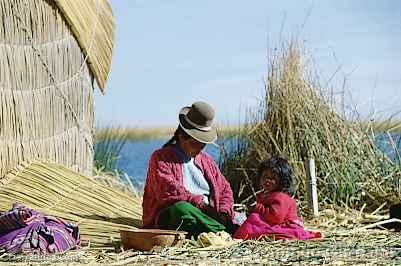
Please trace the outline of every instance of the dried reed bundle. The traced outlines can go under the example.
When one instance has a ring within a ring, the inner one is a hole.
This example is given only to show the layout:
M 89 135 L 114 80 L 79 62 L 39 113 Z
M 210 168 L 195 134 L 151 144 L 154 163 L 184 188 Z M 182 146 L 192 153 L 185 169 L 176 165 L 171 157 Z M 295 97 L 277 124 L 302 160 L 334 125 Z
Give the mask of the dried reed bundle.
M 348 120 L 337 113 L 333 107 L 325 98 L 317 82 L 312 77 L 307 67 L 303 61 L 302 47 L 295 41 L 283 45 L 282 50 L 272 56 L 269 67 L 266 82 L 266 97 L 261 107 L 247 125 L 247 129 L 245 141 L 247 145 L 236 153 L 228 160 L 231 169 L 238 169 L 234 172 L 226 170 L 226 175 L 233 176 L 240 174 L 248 187 L 243 199 L 253 194 L 257 187 L 257 182 L 251 178 L 254 174 L 255 163 L 269 154 L 281 154 L 287 157 L 295 169 L 295 173 L 298 178 L 298 197 L 302 200 L 305 195 L 305 174 L 304 161 L 313 157 L 316 161 L 318 181 L 319 201 L 325 203 L 345 204 L 352 207 L 361 207 L 365 202 L 368 208 L 374 208 L 386 201 L 396 201 L 400 192 L 400 182 L 401 170 L 377 148 L 371 136 L 361 123 Z M 234 155 L 236 159 L 236 167 L 232 167 Z
M 0 0 L 0 102 L 0 176 L 4 175 L 7 171 L 25 160 L 39 158 L 64 164 L 86 174 L 91 174 L 93 158 L 93 142 L 92 138 L 93 124 L 93 90 L 91 73 L 80 46 L 72 34 L 69 26 L 65 21 L 60 11 L 53 1 L 33 0 Z M 68 1 L 72 3 L 85 3 L 88 1 Z M 82 8 L 82 12 L 90 10 Z
M 105 172 L 102 170 L 94 169 L 94 173 L 93 178 L 94 179 L 98 182 L 105 185 L 106 186 L 111 187 L 130 194 L 133 194 L 138 198 L 142 197 L 142 193 L 135 182 L 127 173 L 122 173 L 116 169 L 112 172 Z
M 115 29 L 114 20 L 111 7 L 107 0 L 88 0 L 82 1 L 60 0 L 54 0 L 57 6 L 62 12 L 85 54 L 88 56 L 89 66 L 95 77 L 101 91 L 104 92 L 105 88 L 105 84 L 111 67 L 112 55 L 114 44 L 114 33 Z
M 48 214 L 53 215 L 79 223 L 83 242 L 84 245 L 99 246 L 103 247 L 113 245 L 120 240 L 119 229 L 133 228 L 139 225 L 142 213 L 141 204 L 141 198 L 136 196 L 102 184 L 93 179 L 75 172 L 63 166 L 52 163 L 42 162 L 21 163 L 18 168 L 12 170 L 4 177 L 0 179 L 0 209 L 4 211 L 10 208 L 13 202 L 17 202 Z

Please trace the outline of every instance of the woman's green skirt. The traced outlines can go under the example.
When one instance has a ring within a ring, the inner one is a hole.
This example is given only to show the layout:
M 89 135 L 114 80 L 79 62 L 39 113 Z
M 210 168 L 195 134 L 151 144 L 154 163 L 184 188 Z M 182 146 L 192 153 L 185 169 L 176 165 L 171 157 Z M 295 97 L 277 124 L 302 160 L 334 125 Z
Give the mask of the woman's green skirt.
M 190 203 L 184 201 L 180 201 L 163 210 L 159 218 L 159 224 L 162 229 L 179 230 L 185 231 L 189 233 L 189 236 L 197 237 L 200 233 L 205 232 L 210 232 L 227 231 L 227 227 L 204 213 L 198 208 L 194 206 Z

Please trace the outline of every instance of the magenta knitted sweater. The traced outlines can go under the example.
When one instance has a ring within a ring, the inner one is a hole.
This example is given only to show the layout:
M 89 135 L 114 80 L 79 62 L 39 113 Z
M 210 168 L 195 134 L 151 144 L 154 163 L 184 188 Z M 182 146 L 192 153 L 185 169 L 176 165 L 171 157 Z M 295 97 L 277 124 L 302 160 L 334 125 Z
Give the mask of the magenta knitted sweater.
M 158 216 L 163 209 L 179 201 L 186 201 L 201 209 L 204 207 L 203 196 L 192 194 L 185 190 L 183 183 L 182 163 L 172 146 L 168 146 L 155 151 L 151 156 L 148 166 L 148 171 L 144 191 L 142 207 L 143 207 L 143 214 L 142 219 L 144 228 L 158 228 Z M 214 208 L 219 212 L 227 212 L 232 219 L 233 215 L 233 195 L 229 184 L 220 171 L 214 160 L 205 152 L 203 151 L 195 157 L 195 164 L 199 167 L 210 186 L 210 206 Z

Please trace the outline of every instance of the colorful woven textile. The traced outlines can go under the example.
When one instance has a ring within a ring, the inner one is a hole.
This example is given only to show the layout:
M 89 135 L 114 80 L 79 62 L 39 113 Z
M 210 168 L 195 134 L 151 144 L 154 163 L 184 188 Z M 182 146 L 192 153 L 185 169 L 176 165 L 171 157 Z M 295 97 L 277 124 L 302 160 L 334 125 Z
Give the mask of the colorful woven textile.
M 12 254 L 23 253 L 29 253 L 41 255 L 52 253 L 59 253 L 79 246 L 80 242 L 79 227 L 74 224 L 55 217 L 49 216 L 26 207 L 22 205 L 14 204 L 11 210 L 4 212 L 0 212 L 0 249 L 4 249 L 8 253 Z

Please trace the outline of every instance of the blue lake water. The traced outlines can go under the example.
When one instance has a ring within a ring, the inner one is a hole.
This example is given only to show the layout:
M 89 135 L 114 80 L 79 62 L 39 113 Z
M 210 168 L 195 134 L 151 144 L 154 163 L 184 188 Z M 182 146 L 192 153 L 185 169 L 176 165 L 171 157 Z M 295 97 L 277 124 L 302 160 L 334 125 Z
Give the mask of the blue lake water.
M 400 163 L 401 149 L 401 134 L 397 133 L 392 133 L 394 134 L 381 134 L 376 137 L 376 143 L 379 148 L 385 153 L 387 154 L 389 158 L 396 162 Z
M 146 176 L 147 166 L 151 153 L 162 146 L 168 139 L 166 138 L 162 138 L 160 139 L 140 140 L 132 141 L 128 141 L 123 148 L 119 160 L 118 158 L 117 166 L 129 175 L 137 185 L 141 186 Z M 400 155 L 395 153 L 393 147 L 394 145 L 398 147 L 398 151 L 401 151 L 401 134 L 397 134 L 392 136 L 393 141 L 390 141 L 386 135 L 379 135 L 377 138 L 377 143 L 380 149 L 386 153 L 387 153 L 390 158 L 397 161 Z M 206 146 L 206 151 L 218 162 L 220 155 L 220 148 L 210 144 Z M 224 143 L 226 149 L 235 146 L 235 139 L 232 139 L 220 142 L 220 144 Z
M 153 151 L 162 147 L 165 142 L 169 139 L 163 138 L 161 139 L 140 140 L 136 141 L 128 141 L 124 146 L 121 153 L 121 157 L 118 159 L 117 166 L 131 177 L 132 177 L 135 183 L 142 184 L 146 176 L 148 162 Z M 205 146 L 206 151 L 218 162 L 220 155 L 220 148 L 210 144 Z

